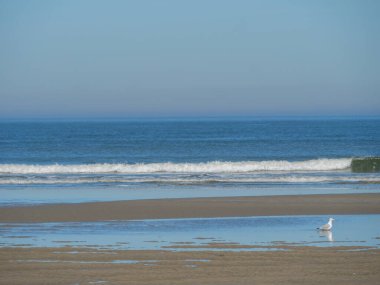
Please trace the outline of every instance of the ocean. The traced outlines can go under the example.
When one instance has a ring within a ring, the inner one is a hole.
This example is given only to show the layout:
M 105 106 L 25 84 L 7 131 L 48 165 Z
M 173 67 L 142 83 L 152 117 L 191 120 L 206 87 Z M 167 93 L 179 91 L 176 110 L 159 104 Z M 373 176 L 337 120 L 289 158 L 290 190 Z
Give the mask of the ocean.
M 329 119 L 325 118 L 307 119 L 254 119 L 164 120 L 102 121 L 0 122 L 0 201 L 1 205 L 96 201 L 185 197 L 242 196 L 263 195 L 337 193 L 358 193 L 380 192 L 380 172 L 353 172 L 351 166 L 353 158 L 380 157 L 380 119 Z

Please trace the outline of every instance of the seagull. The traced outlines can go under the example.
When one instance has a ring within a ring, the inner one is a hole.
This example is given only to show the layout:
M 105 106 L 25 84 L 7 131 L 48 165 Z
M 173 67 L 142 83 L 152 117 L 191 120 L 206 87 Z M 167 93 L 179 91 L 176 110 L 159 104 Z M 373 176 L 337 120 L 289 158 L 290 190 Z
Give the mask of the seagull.
M 322 231 L 329 231 L 331 230 L 333 226 L 332 223 L 334 220 L 333 218 L 329 218 L 329 219 L 328 223 L 316 229 L 318 229 Z

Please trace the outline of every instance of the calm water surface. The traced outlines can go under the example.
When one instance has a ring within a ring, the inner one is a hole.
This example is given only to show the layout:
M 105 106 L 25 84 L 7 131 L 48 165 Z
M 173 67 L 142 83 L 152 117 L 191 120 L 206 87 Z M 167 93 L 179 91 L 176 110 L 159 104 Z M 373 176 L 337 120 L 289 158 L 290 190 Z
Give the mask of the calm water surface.
M 184 250 L 203 250 L 209 244 L 232 244 L 237 248 L 233 250 L 267 250 L 271 247 L 285 245 L 300 246 L 304 245 L 329 247 L 336 246 L 358 246 L 376 248 L 380 248 L 380 215 L 336 215 L 332 232 L 321 232 L 315 229 L 327 222 L 329 216 L 292 216 L 270 217 L 221 218 L 199 219 L 181 219 L 97 222 L 79 223 L 42 223 L 20 224 L 0 224 L 0 246 L 46 247 L 56 247 L 71 246 L 129 250 L 145 249 Z M 258 249 L 244 248 L 244 245 L 263 247 Z M 228 250 L 219 245 L 216 249 Z

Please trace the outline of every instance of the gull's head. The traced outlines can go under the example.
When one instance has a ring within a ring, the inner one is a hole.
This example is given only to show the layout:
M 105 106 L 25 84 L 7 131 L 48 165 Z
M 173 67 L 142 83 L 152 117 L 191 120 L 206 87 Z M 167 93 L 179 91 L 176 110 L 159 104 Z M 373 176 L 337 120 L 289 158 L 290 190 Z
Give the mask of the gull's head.
M 335 221 L 336 220 L 330 217 L 329 220 L 329 222 Z

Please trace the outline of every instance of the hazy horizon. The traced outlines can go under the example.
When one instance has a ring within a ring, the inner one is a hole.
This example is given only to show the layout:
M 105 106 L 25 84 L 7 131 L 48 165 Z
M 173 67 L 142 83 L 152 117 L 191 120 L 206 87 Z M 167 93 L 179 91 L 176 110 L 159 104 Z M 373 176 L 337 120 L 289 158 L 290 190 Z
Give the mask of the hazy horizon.
M 275 1 L 112 1 L 10 1 L 0 0 L 0 34 L 2 41 L 0 48 L 0 119 L 94 119 L 180 118 L 293 117 L 331 117 L 380 116 L 380 17 L 380 1 Z

